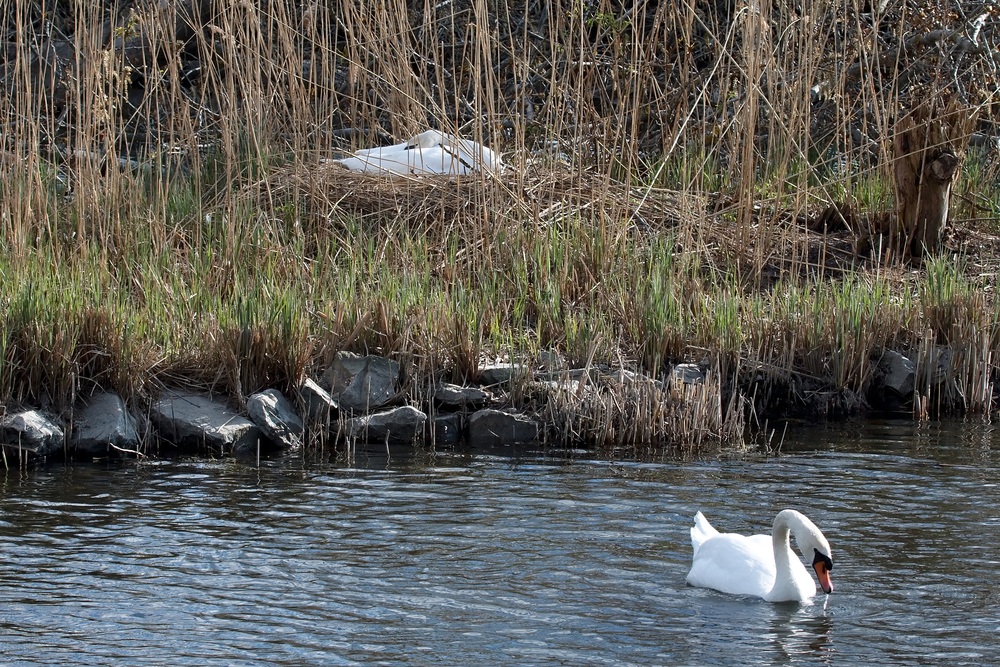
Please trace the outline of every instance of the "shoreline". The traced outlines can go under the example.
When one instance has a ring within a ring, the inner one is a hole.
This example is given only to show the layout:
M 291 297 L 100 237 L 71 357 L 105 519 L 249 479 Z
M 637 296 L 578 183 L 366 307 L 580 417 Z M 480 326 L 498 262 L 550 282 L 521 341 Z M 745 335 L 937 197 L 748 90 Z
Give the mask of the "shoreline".
M 391 405 L 434 421 L 437 389 L 445 382 L 490 393 L 485 407 L 526 415 L 547 442 L 646 457 L 660 450 L 753 446 L 782 419 L 836 419 L 883 411 L 922 420 L 955 414 L 992 416 L 1000 404 L 1000 310 L 995 298 L 1000 272 L 1000 174 L 993 88 L 1000 23 L 931 7 L 918 16 L 890 5 L 875 16 L 859 7 L 810 6 L 808 31 L 796 5 L 768 4 L 769 20 L 752 21 L 715 3 L 637 6 L 630 11 L 584 3 L 577 13 L 557 4 L 409 3 L 398 17 L 372 6 L 173 0 L 153 6 L 103 2 L 83 11 L 21 2 L 1 23 L 8 47 L 0 52 L 0 123 L 0 420 L 36 408 L 70 447 L 86 400 L 110 392 L 141 427 L 167 391 L 184 390 L 225 398 L 234 418 L 250 415 L 252 395 L 277 389 L 304 416 L 304 381 L 332 390 L 328 371 L 345 351 L 399 364 Z M 349 173 L 337 160 L 367 148 L 397 146 L 432 130 L 488 147 L 499 168 L 453 177 Z M 941 112 L 952 120 L 946 155 L 925 155 L 908 145 Z M 355 408 L 318 429 L 320 445 L 349 441 L 348 420 L 366 417 Z M 483 370 L 501 363 L 527 369 L 508 386 L 482 380 Z M 917 169 L 900 185 L 901 166 L 937 168 L 932 210 Z M 949 50 L 935 41 L 973 32 Z M 895 74 L 868 65 L 892 61 Z
M 724 383 L 695 363 L 676 364 L 661 381 L 626 369 L 604 367 L 543 369 L 513 362 L 482 368 L 477 383 L 460 384 L 414 377 L 412 370 L 387 357 L 339 352 L 318 382 L 308 377 L 288 396 L 272 387 L 248 396 L 242 408 L 231 397 L 190 389 L 164 389 L 141 413 L 114 392 L 101 392 L 84 400 L 70 416 L 59 417 L 37 410 L 9 410 L 0 420 L 0 444 L 6 469 L 62 460 L 77 461 L 123 458 L 167 458 L 181 456 L 256 458 L 288 452 L 353 452 L 358 445 L 409 446 L 434 450 L 526 446 L 557 451 L 582 450 L 600 458 L 635 460 L 727 450 L 753 450 L 759 437 L 770 439 L 778 423 L 803 420 L 842 420 L 875 414 L 928 419 L 931 402 L 913 400 L 916 377 L 936 377 L 936 397 L 947 395 L 941 385 L 955 380 L 950 376 L 951 353 L 940 348 L 931 356 L 936 370 L 921 369 L 898 352 L 888 351 L 875 366 L 878 370 L 867 397 L 882 400 L 878 410 L 871 410 L 871 400 L 835 392 L 797 392 L 799 412 L 753 413 L 757 427 L 744 421 L 745 396 L 724 394 Z M 779 388 L 786 398 L 796 390 L 790 385 Z M 552 354 L 546 358 L 552 365 L 559 362 Z M 942 415 L 948 406 L 935 406 Z

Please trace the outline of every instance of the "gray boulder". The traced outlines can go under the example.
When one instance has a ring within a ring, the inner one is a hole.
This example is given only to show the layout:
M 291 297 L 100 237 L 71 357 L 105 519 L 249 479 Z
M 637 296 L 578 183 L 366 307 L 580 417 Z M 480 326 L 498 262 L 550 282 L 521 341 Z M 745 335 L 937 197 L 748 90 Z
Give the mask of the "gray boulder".
M 486 409 L 475 412 L 469 419 L 468 430 L 469 444 L 476 447 L 485 447 L 501 445 L 526 444 L 536 441 L 540 432 L 540 426 L 537 422 L 523 415 L 492 409 Z
M 365 412 L 385 405 L 395 396 L 400 370 L 398 363 L 384 357 L 376 356 L 360 356 L 347 352 L 339 352 L 329 369 L 324 374 L 322 380 L 330 388 L 329 393 L 343 411 Z
M 551 372 L 567 370 L 567 363 L 565 358 L 557 350 L 543 350 L 538 352 L 536 359 L 540 369 L 546 371 Z
M 308 422 L 328 425 L 332 416 L 336 414 L 339 409 L 338 403 L 331 397 L 329 393 L 313 380 L 307 378 L 299 388 L 299 394 L 305 406 L 305 412 Z
M 58 425 L 36 410 L 31 410 L 8 415 L 0 419 L 0 440 L 6 449 L 29 454 L 35 457 L 45 457 L 63 453 L 64 443 L 64 432 Z
M 954 377 L 954 370 L 953 366 L 954 356 L 953 350 L 949 347 L 939 346 L 934 346 L 930 351 L 928 358 L 929 377 L 931 385 L 938 385 Z
M 349 437 L 368 442 L 407 443 L 415 441 L 423 432 L 427 417 L 425 413 L 411 406 L 403 406 L 387 411 L 350 419 L 344 423 L 344 432 Z
M 273 443 L 280 448 L 287 449 L 297 448 L 301 445 L 304 427 L 303 422 L 290 403 L 278 389 L 268 389 L 251 395 L 247 400 L 247 411 L 250 418 Z
M 581 392 L 581 385 L 588 394 L 593 389 L 594 385 L 591 381 L 585 382 L 565 376 L 557 379 L 543 380 L 537 381 L 529 384 L 529 386 L 539 389 L 550 395 L 557 395 L 576 394 Z
M 250 455 L 256 453 L 264 438 L 262 431 L 252 422 L 232 409 L 223 401 L 201 394 L 176 390 L 167 392 L 152 404 L 150 410 L 150 419 L 159 436 L 184 451 L 200 452 L 205 450 L 222 455 L 233 453 L 241 455 Z
M 432 444 L 436 446 L 453 446 L 457 444 L 461 441 L 463 428 L 462 415 L 455 413 L 437 415 L 433 418 L 431 426 L 431 432 Z
M 705 379 L 705 375 L 701 368 L 696 364 L 690 363 L 682 363 L 674 366 L 671 372 L 672 380 L 676 383 L 687 385 L 693 385 L 702 384 Z
M 455 409 L 460 409 L 474 407 L 480 407 L 488 403 L 490 399 L 490 394 L 478 388 L 472 387 L 465 387 L 448 383 L 442 383 L 435 389 L 434 398 L 440 405 Z
M 554 382 L 558 384 L 572 380 L 583 381 L 596 381 L 605 375 L 599 368 L 588 368 L 567 369 L 558 371 L 539 371 L 532 374 L 533 380 Z M 615 377 L 613 374 L 607 377 Z
M 897 397 L 907 400 L 913 399 L 915 384 L 915 373 L 916 367 L 913 361 L 897 351 L 886 350 L 880 359 L 878 367 L 882 374 L 881 382 L 884 389 L 893 392 Z
M 140 438 L 136 425 L 136 420 L 128 410 L 122 398 L 117 393 L 105 392 L 92 397 L 75 417 L 71 444 L 75 454 L 87 457 L 114 455 L 125 453 L 139 453 Z
M 522 364 L 507 363 L 503 364 L 489 365 L 479 369 L 479 382 L 483 385 L 496 385 L 509 384 L 514 378 L 527 376 L 530 372 L 529 368 Z

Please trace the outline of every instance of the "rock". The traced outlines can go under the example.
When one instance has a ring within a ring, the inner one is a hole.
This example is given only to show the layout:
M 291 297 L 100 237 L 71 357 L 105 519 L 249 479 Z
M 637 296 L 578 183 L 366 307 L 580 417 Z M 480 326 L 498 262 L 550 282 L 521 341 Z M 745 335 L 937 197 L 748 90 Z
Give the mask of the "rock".
M 588 388 L 593 387 L 593 383 L 588 380 L 586 384 L 579 380 L 568 377 L 558 379 L 537 381 L 533 383 L 529 384 L 529 386 L 538 388 L 548 395 L 557 395 L 576 394 L 581 391 L 581 386 Z
M 472 387 L 465 387 L 444 382 L 435 389 L 434 398 L 439 404 L 452 408 L 460 409 L 470 407 L 480 407 L 488 403 L 490 399 L 490 394 L 480 389 Z
M 538 437 L 540 429 L 538 423 L 525 416 L 492 409 L 483 409 L 473 414 L 469 419 L 468 436 L 470 445 L 477 447 L 485 447 L 499 445 L 524 444 L 534 442 Z
M 593 367 L 591 368 L 568 369 L 557 371 L 547 371 L 543 370 L 536 372 L 532 375 L 533 379 L 541 381 L 552 381 L 558 383 L 567 382 L 571 380 L 581 381 L 596 381 L 605 375 L 599 368 Z M 616 374 L 607 374 L 608 377 L 616 378 Z
M 915 364 L 909 358 L 898 352 L 890 350 L 886 350 L 880 359 L 878 367 L 881 372 L 881 382 L 883 389 L 893 392 L 897 397 L 907 400 L 913 399 L 915 384 Z
M 455 413 L 436 415 L 433 419 L 431 427 L 431 444 L 438 446 L 452 446 L 456 445 L 461 441 L 463 428 L 462 415 Z
M 64 432 L 58 425 L 36 410 L 31 410 L 7 415 L 0 422 L 0 439 L 7 450 L 16 450 L 29 453 L 35 457 L 46 457 L 62 453 L 64 445 Z
M 394 409 L 347 420 L 344 425 L 344 431 L 347 436 L 369 442 L 408 443 L 415 441 L 422 433 L 428 417 L 425 413 L 411 406 L 402 406 Z
M 181 391 L 169 391 L 154 402 L 150 409 L 150 418 L 159 436 L 184 451 L 200 452 L 206 449 L 216 454 L 230 454 L 251 455 L 257 452 L 259 445 L 264 439 L 263 433 L 253 422 L 237 413 L 221 400 L 211 398 L 205 395 Z
M 623 386 L 630 387 L 634 387 L 638 386 L 647 387 L 651 386 L 660 389 L 663 387 L 661 382 L 641 373 L 625 369 L 618 369 L 602 375 L 602 378 L 609 378 L 613 381 Z M 682 378 L 678 376 L 676 380 L 683 382 Z
M 564 357 L 558 351 L 552 350 L 543 350 L 538 352 L 536 359 L 540 369 L 546 371 L 561 371 L 567 369 L 567 363 Z
M 275 389 L 268 389 L 251 395 L 247 400 L 247 411 L 250 418 L 275 445 L 282 449 L 293 449 L 301 446 L 304 428 L 303 422 L 290 403 L 281 392 Z
M 672 381 L 687 385 L 703 384 L 705 378 L 704 371 L 696 364 L 690 363 L 682 363 L 674 366 L 671 372 Z
M 885 350 L 876 364 L 867 394 L 867 400 L 874 409 L 889 413 L 912 413 L 915 395 L 915 387 L 916 365 L 910 358 L 896 351 Z
M 387 358 L 378 356 L 360 356 L 346 352 L 339 352 L 332 365 L 323 376 L 323 380 L 330 388 L 329 393 L 342 410 L 364 412 L 386 405 L 395 395 L 397 382 L 399 375 L 399 364 Z
M 938 385 L 953 377 L 953 352 L 950 347 L 938 346 L 934 346 L 929 352 L 927 361 L 929 373 L 929 380 L 931 385 Z
M 128 410 L 122 398 L 117 393 L 105 392 L 92 397 L 75 418 L 71 442 L 74 453 L 86 457 L 96 457 L 126 453 L 139 453 L 140 439 L 135 419 Z
M 339 409 L 337 402 L 331 397 L 329 393 L 313 380 L 307 378 L 302 384 L 299 389 L 300 396 L 305 406 L 305 413 L 309 422 L 328 425 L 332 416 L 336 414 Z
M 516 377 L 520 377 L 528 375 L 529 369 L 522 364 L 506 363 L 507 364 L 490 365 L 479 369 L 479 382 L 483 385 L 495 385 L 508 384 Z

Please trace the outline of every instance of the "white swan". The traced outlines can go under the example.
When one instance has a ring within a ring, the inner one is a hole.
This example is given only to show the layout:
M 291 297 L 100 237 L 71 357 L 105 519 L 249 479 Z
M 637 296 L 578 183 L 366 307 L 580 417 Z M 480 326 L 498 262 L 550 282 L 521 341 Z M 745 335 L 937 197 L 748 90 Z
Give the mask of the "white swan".
M 687 577 L 687 583 L 693 586 L 709 588 L 726 593 L 758 596 L 769 602 L 804 601 L 816 594 L 816 585 L 802 563 L 790 548 L 789 535 L 794 534 L 798 548 L 811 562 L 823 591 L 828 594 L 834 591 L 829 571 L 833 568 L 832 554 L 828 541 L 814 523 L 798 511 L 787 509 L 777 513 L 773 523 L 772 534 L 747 536 L 729 533 L 719 533 L 699 511 L 694 518 L 695 525 L 690 530 L 693 549 L 692 567 Z
M 349 157 L 332 161 L 353 171 L 376 174 L 425 175 L 463 175 L 485 171 L 500 172 L 503 167 L 502 161 L 494 151 L 473 141 L 462 139 L 434 130 L 427 130 L 402 143 L 376 148 L 358 150 Z

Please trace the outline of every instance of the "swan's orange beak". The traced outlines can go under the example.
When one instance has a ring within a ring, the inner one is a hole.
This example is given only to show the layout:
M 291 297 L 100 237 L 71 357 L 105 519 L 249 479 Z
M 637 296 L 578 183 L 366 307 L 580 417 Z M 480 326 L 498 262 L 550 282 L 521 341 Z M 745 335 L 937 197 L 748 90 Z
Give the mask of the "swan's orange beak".
M 833 592 L 833 586 L 826 560 L 818 560 L 812 563 L 821 587 L 825 594 L 830 594 Z

